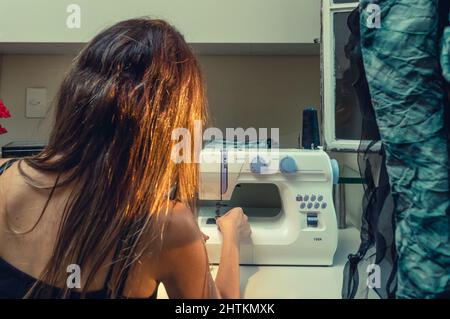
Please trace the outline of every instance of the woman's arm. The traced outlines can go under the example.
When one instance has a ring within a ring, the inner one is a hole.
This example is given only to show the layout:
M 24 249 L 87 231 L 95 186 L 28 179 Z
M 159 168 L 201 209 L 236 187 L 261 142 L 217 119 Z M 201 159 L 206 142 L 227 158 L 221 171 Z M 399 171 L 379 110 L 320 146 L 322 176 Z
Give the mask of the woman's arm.
M 223 298 L 230 299 L 236 299 L 240 298 L 240 275 L 239 260 L 240 252 L 239 250 L 241 238 L 249 237 L 251 233 L 247 217 L 241 208 L 234 208 L 217 220 L 218 226 L 223 235 L 223 240 L 220 263 L 216 279 L 216 284 Z
M 239 251 L 239 244 L 236 238 L 231 238 L 225 239 L 224 237 L 221 254 L 221 258 L 215 282 L 218 289 L 220 293 L 222 298 L 227 299 L 240 299 L 240 282 L 239 259 L 240 252 Z
M 219 298 L 239 298 L 240 293 L 239 264 L 239 243 L 241 227 L 238 226 L 247 219 L 240 220 L 241 209 L 234 209 L 218 220 L 218 224 L 224 236 L 221 261 L 218 272 L 216 282 L 212 279 L 203 236 L 191 211 L 181 204 L 176 204 L 170 217 L 163 248 L 158 266 L 158 279 L 163 283 L 170 298 L 182 298 L 191 299 L 208 298 L 212 299 Z

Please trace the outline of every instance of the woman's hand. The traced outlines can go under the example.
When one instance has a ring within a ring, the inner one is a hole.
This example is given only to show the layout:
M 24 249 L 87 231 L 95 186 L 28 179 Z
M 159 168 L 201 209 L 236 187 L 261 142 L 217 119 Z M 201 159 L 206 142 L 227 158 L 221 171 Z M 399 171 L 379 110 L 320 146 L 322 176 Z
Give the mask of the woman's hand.
M 248 218 L 244 213 L 242 208 L 233 208 L 224 215 L 216 219 L 219 230 L 223 233 L 223 242 L 220 263 L 215 282 L 219 293 L 222 298 L 227 298 L 236 299 L 240 298 L 240 270 L 239 266 L 240 256 L 240 242 L 250 236 L 251 232 L 250 226 L 248 222 Z
M 219 229 L 222 233 L 225 238 L 233 238 L 238 242 L 249 237 L 251 233 L 251 229 L 248 221 L 248 217 L 244 214 L 243 209 L 238 207 L 239 208 L 234 208 L 229 211 L 224 215 L 220 217 L 216 221 Z

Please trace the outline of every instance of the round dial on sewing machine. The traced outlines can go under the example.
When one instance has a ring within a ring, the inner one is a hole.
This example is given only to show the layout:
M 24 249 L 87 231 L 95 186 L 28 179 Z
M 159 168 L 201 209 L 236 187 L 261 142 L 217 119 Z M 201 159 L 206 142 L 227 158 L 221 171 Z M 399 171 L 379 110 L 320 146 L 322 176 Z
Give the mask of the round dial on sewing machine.
M 297 171 L 297 165 L 295 159 L 289 156 L 284 156 L 280 161 L 279 168 L 282 173 L 290 174 L 298 172 Z
M 250 169 L 252 173 L 257 174 L 262 174 L 269 164 L 267 160 L 261 156 L 257 156 L 251 161 L 250 165 Z

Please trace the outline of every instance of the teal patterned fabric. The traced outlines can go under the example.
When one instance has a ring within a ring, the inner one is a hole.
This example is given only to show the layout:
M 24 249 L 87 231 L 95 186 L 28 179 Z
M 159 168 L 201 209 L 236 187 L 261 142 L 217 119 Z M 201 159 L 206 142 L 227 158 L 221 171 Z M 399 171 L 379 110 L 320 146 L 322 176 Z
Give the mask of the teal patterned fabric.
M 447 28 L 444 38 L 439 31 L 438 0 L 360 0 L 361 18 L 361 41 L 365 68 L 382 141 L 386 147 L 387 165 L 392 192 L 396 206 L 396 243 L 398 255 L 398 279 L 397 298 L 431 298 L 450 297 L 450 220 L 449 211 L 450 205 L 448 141 L 445 130 L 444 111 L 444 76 L 450 81 L 450 65 L 449 58 L 450 36 Z M 367 21 L 371 14 L 366 9 L 369 3 L 377 3 L 381 9 L 381 28 L 371 28 Z
M 443 70 L 443 74 L 446 80 L 450 83 L 450 26 L 447 26 L 444 30 L 443 36 L 442 39 L 441 60 L 441 65 Z M 450 25 L 450 13 L 449 11 L 448 20 L 448 25 Z

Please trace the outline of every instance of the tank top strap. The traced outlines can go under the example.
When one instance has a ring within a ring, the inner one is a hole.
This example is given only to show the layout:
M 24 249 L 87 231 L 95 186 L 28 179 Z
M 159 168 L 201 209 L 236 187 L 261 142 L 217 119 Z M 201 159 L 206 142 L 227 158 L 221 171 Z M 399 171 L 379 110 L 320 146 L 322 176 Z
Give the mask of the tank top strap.
M 9 160 L 0 166 L 0 175 L 1 175 L 16 162 L 19 160 L 17 159 L 13 159 Z

